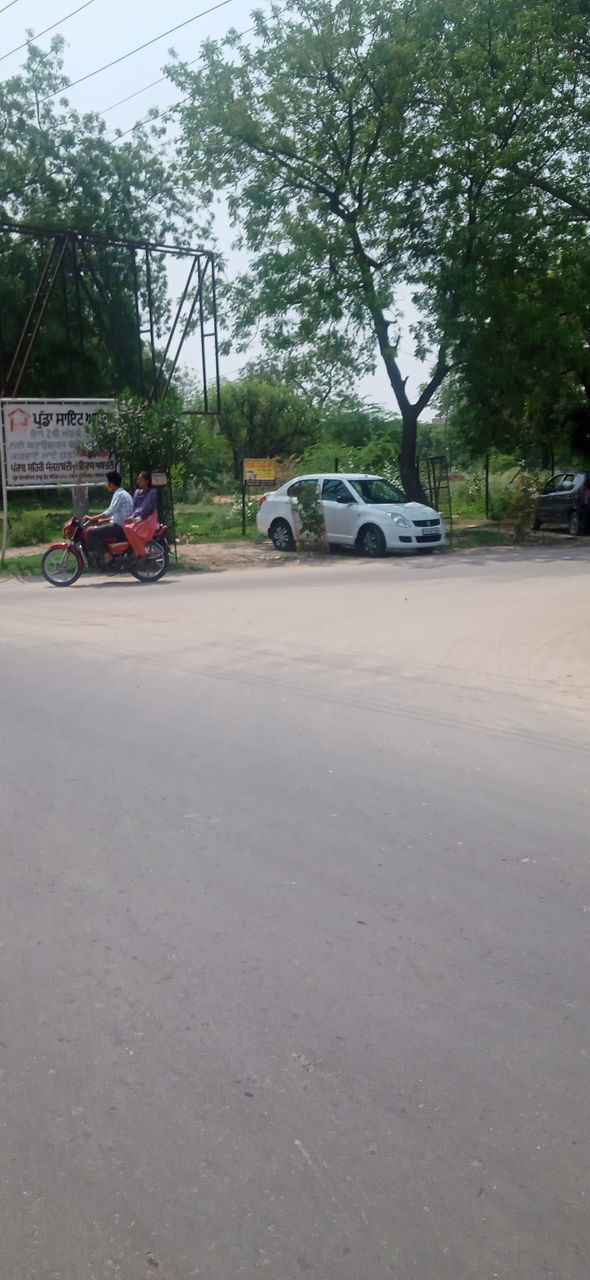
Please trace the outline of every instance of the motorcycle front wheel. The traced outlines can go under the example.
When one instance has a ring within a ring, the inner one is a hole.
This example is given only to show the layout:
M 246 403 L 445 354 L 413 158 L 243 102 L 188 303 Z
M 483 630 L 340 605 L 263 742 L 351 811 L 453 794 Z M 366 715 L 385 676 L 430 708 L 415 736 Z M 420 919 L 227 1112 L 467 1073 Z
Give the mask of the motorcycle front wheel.
M 82 567 L 76 553 L 70 548 L 56 547 L 50 549 L 44 554 L 41 565 L 43 576 L 52 585 L 60 587 L 69 586 L 76 582 L 81 573 Z
M 148 544 L 145 557 L 136 558 L 131 569 L 133 576 L 142 583 L 155 582 L 161 579 L 167 571 L 169 563 L 169 555 L 167 546 L 163 543 L 153 540 Z

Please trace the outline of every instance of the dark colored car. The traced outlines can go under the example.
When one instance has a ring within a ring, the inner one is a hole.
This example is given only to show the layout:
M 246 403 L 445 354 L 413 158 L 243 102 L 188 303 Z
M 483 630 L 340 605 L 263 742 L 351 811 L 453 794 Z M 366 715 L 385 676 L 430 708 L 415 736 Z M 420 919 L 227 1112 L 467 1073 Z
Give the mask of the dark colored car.
M 573 537 L 590 531 L 590 474 L 571 471 L 553 476 L 540 492 L 533 521 L 533 528 L 538 529 L 545 525 L 565 526 Z

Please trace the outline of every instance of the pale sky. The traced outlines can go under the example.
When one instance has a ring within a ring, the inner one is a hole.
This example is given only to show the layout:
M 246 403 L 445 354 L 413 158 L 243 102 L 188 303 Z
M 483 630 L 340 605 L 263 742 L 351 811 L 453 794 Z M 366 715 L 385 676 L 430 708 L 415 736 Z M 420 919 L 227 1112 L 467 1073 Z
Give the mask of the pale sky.
M 35 42 L 45 49 L 54 34 L 60 33 L 67 42 L 64 57 L 65 74 L 73 81 L 211 6 L 216 0 L 168 0 L 164 6 L 160 0 L 95 0 L 66 22 L 60 20 L 83 4 L 85 0 L 14 0 L 0 16 L 0 77 L 5 78 L 16 73 L 26 57 L 26 49 L 2 56 L 26 40 L 30 29 L 36 34 L 57 21 L 60 25 Z M 172 47 L 187 61 L 198 57 L 201 42 L 208 37 L 219 38 L 232 27 L 240 31 L 251 26 L 251 9 L 265 7 L 263 0 L 248 4 L 242 0 L 232 0 L 223 7 L 193 22 L 183 29 L 68 91 L 71 104 L 81 111 L 94 110 L 103 113 L 110 129 L 128 129 L 154 105 L 163 110 L 172 105 L 178 96 L 176 88 L 164 81 L 113 110 L 108 109 L 122 99 L 158 79 Z M 360 394 L 392 411 L 396 408 L 385 373 L 379 370 L 375 377 L 364 379 L 358 388 Z M 405 337 L 401 343 L 408 354 L 401 357 L 404 373 L 409 375 L 408 389 L 414 395 L 425 376 L 424 367 L 410 355 L 412 339 Z M 243 357 L 235 354 L 222 361 L 222 372 L 227 375 L 237 372 Z M 226 255 L 229 247 L 227 242 L 220 245 Z M 10 0 L 0 0 L 1 11 Z M 226 237 L 227 231 L 220 227 L 219 234 Z

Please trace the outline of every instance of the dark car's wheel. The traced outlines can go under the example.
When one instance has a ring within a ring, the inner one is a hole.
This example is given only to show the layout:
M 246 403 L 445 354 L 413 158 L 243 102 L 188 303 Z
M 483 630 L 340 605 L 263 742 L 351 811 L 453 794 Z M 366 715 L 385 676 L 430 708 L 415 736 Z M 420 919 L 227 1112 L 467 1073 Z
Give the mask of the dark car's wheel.
M 582 521 L 578 510 L 576 508 L 570 512 L 568 520 L 568 530 L 571 536 L 578 537 L 582 532 Z
M 284 520 L 278 519 L 272 525 L 269 531 L 270 538 L 276 550 L 282 552 L 289 552 L 294 550 L 295 544 L 293 533 L 288 523 Z
M 376 525 L 365 525 L 359 532 L 357 540 L 357 544 L 360 550 L 364 555 L 374 558 L 384 556 L 386 551 L 386 541 L 383 533 Z

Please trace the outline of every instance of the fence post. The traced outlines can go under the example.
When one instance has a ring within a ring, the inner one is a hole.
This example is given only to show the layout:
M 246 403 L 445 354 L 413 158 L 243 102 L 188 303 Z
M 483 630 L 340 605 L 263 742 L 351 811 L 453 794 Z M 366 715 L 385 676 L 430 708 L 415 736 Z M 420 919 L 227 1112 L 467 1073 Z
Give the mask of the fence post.
M 489 486 L 489 478 L 490 458 L 488 452 L 485 457 L 485 515 L 486 519 L 489 519 L 490 508 L 490 504 L 489 497 L 490 499 Z

